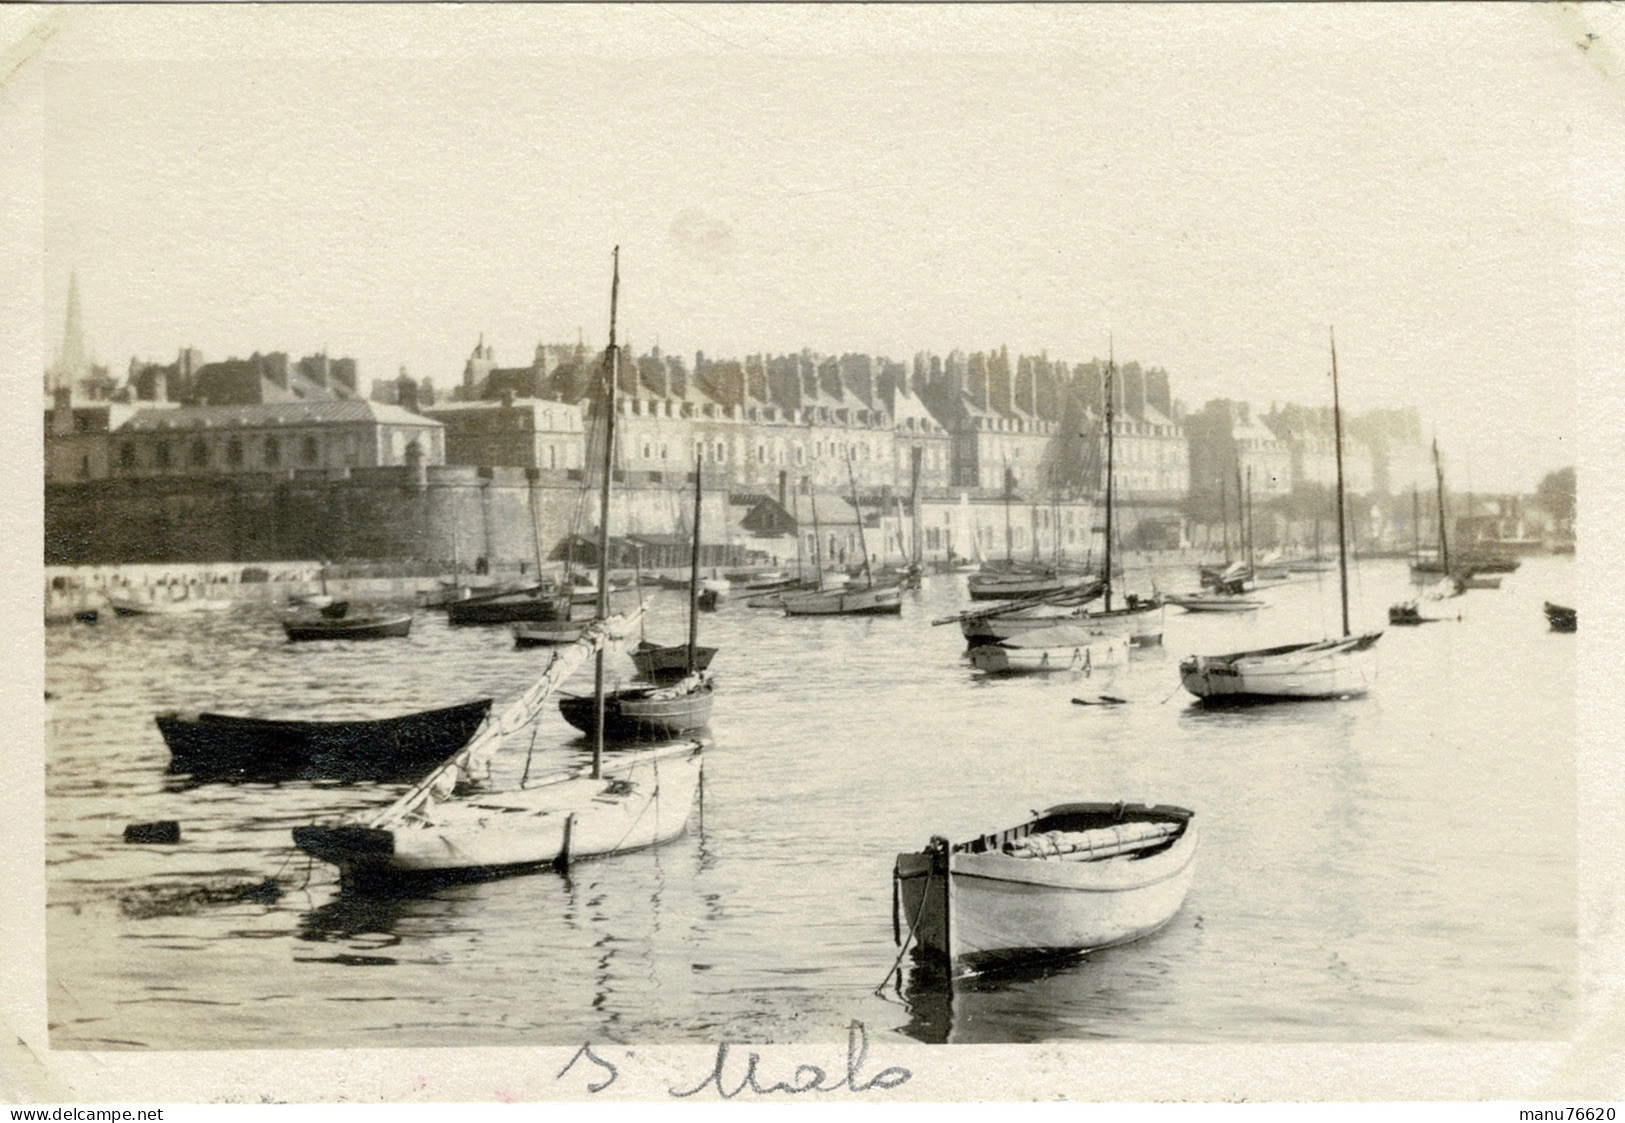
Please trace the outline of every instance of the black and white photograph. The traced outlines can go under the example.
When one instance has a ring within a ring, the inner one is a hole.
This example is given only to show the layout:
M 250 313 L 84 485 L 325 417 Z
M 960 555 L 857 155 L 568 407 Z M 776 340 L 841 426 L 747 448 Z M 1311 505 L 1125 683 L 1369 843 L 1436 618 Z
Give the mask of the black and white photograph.
M 39 1103 L 645 1100 L 1421 1100 L 1591 1103 L 1625 1098 L 1618 883 L 1621 819 L 1606 647 L 1581 647 L 1580 609 L 1611 631 L 1606 544 L 1618 402 L 1625 72 L 1618 7 L 1444 4 L 22 6 L 5 13 L 0 145 L 19 156 L 6 175 L 8 504 L 13 616 L 4 828 L 7 1076 L 0 1099 Z

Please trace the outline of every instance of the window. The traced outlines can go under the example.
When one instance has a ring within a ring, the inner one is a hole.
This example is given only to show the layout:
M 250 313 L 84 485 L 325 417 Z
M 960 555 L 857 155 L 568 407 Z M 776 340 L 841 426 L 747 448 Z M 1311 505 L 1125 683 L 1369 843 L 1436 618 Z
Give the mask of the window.
M 207 467 L 209 459 L 208 449 L 204 441 L 198 440 L 191 445 L 189 460 L 192 467 L 199 468 Z
M 229 467 L 235 468 L 240 467 L 243 461 L 243 448 L 240 438 L 234 436 L 229 439 L 226 450 L 226 460 Z
M 155 462 L 158 467 L 162 469 L 168 469 L 171 465 L 171 452 L 169 444 L 165 441 L 160 441 L 156 447 L 155 452 Z
M 668 459 L 668 446 L 663 442 L 659 447 L 659 455 L 661 460 L 663 461 Z
M 120 446 L 118 457 L 118 465 L 124 469 L 133 469 L 136 464 L 136 453 L 133 445 L 127 443 Z
M 642 446 L 642 459 L 649 460 L 653 459 L 653 449 L 650 442 L 644 442 Z
M 723 442 L 719 441 L 715 443 L 714 454 L 714 461 L 721 462 L 727 459 L 727 449 Z
M 264 465 L 268 468 L 277 468 L 280 464 L 280 446 L 276 437 L 267 437 L 264 446 Z
M 81 457 L 80 474 L 81 478 L 88 478 L 90 475 L 90 459 L 87 454 Z
M 798 466 L 804 465 L 805 461 L 805 448 L 799 443 L 794 444 L 794 463 Z
M 301 456 L 304 463 L 308 465 L 314 464 L 318 461 L 319 455 L 318 442 L 314 436 L 305 436 L 301 443 Z

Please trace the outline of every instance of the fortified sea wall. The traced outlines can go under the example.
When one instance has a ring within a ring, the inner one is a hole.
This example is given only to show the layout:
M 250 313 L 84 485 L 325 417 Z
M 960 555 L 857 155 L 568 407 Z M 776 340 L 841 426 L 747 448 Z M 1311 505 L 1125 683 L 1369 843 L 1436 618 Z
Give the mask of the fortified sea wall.
M 44 499 L 45 562 L 49 567 L 149 563 L 275 562 L 290 559 L 412 559 L 470 568 L 482 557 L 492 570 L 535 562 L 539 546 L 545 558 L 572 532 L 591 535 L 598 522 L 598 498 L 565 471 L 437 466 L 168 479 L 118 479 L 47 485 Z M 614 534 L 672 534 L 685 527 L 691 493 L 668 481 L 657 482 L 627 472 L 611 499 L 611 526 Z M 704 524 L 720 529 L 727 525 L 727 497 L 716 493 L 705 497 Z

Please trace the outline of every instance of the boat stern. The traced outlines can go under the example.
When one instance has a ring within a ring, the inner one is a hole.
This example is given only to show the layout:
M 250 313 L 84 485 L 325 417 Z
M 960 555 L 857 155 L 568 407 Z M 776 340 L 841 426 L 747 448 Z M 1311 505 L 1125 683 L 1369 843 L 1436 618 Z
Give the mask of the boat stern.
M 292 835 L 296 847 L 318 859 L 338 867 L 342 873 L 348 873 L 352 868 L 371 865 L 390 858 L 395 852 L 394 832 L 388 830 L 356 826 L 307 825 L 293 828 Z

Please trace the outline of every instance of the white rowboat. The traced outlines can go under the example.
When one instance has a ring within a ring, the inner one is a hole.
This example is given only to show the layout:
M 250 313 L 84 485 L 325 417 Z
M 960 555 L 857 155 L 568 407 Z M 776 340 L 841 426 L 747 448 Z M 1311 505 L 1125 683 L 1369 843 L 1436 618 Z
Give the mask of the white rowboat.
M 1076 802 L 1053 807 L 1016 827 L 955 845 L 938 835 L 923 851 L 898 855 L 894 868 L 894 925 L 899 944 L 906 934 L 917 946 L 916 956 L 945 961 L 954 975 L 970 974 L 1001 963 L 1091 951 L 1132 941 L 1165 926 L 1183 904 L 1193 877 L 1198 838 L 1192 812 L 1178 807 Z

